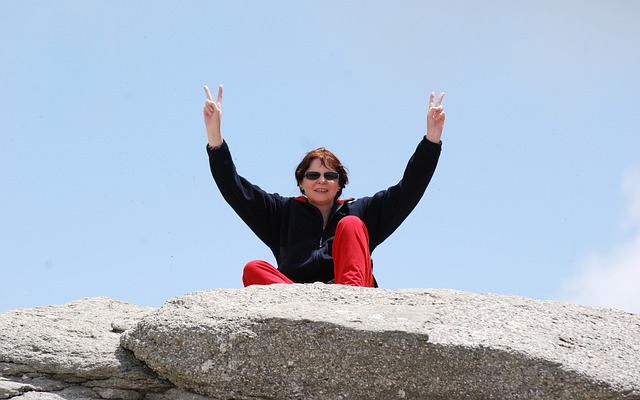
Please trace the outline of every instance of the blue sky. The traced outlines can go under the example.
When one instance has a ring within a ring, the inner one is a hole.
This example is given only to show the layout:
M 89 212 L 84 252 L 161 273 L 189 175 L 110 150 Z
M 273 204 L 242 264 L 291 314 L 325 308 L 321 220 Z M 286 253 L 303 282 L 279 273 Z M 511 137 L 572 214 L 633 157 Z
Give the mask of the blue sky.
M 83 297 L 105 296 L 156 307 L 172 297 L 196 290 L 240 287 L 241 267 L 252 258 L 273 261 L 273 256 L 222 200 L 210 176 L 205 149 L 206 137 L 202 119 L 203 85 L 225 84 L 222 129 L 241 174 L 268 191 L 297 196 L 293 170 L 306 151 L 323 145 L 336 153 L 351 171 L 345 197 L 363 197 L 396 183 L 424 131 L 428 93 L 444 91 L 447 117 L 440 164 L 424 198 L 405 223 L 373 253 L 377 278 L 383 288 L 449 288 L 477 293 L 499 293 L 640 311 L 640 113 L 636 109 L 640 90 L 639 3 L 635 1 L 490 1 L 486 2 L 374 1 L 237 1 L 233 2 L 17 1 L 0 0 L 0 310 L 63 303 Z

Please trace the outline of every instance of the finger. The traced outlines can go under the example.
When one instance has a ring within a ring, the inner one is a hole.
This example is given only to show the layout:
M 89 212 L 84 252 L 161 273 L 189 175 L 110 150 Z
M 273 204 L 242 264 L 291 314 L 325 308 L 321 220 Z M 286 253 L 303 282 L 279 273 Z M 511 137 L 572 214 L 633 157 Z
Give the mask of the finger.
M 435 94 L 434 92 L 431 92 L 430 97 L 429 104 L 429 108 L 432 108 L 434 106 L 434 102 Z
M 438 106 L 438 108 L 441 104 L 445 94 L 443 91 L 439 96 L 437 101 L 436 106 Z
M 208 85 L 207 87 L 205 84 L 204 89 L 207 99 L 213 101 L 212 96 L 209 90 Z
M 221 105 L 222 101 L 223 89 L 223 85 L 219 85 L 218 92 L 217 101 L 218 105 Z

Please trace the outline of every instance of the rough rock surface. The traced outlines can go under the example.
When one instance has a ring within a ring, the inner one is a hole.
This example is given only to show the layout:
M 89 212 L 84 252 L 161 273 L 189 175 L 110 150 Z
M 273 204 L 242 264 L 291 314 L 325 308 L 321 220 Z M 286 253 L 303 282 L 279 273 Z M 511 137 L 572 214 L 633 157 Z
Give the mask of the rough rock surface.
M 146 316 L 135 327 L 122 335 L 120 343 L 162 376 L 181 388 L 222 399 L 618 399 L 640 399 L 640 315 L 610 310 L 509 296 L 485 294 L 479 295 L 449 290 L 386 290 L 315 284 L 311 285 L 279 285 L 198 292 L 173 299 L 157 311 Z
M 394 290 L 353 288 L 336 285 L 282 285 L 241 289 L 222 289 L 194 293 L 174 299 L 158 310 L 104 298 L 84 299 L 64 305 L 12 310 L 0 314 L 0 399 L 49 400 L 145 399 L 151 400 L 297 399 L 640 399 L 640 315 L 612 310 L 488 294 L 478 295 L 448 290 Z
M 80 299 L 65 305 L 11 310 L 0 314 L 0 399 L 14 398 L 19 399 L 140 399 L 144 398 L 164 400 L 162 396 L 175 386 L 159 377 L 119 344 L 121 333 L 154 309 L 105 298 Z

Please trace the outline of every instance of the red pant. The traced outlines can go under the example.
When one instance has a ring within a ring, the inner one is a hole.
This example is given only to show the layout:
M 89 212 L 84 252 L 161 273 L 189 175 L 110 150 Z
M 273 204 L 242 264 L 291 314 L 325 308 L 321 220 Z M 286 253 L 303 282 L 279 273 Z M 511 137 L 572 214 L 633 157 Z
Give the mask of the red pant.
M 334 283 L 353 286 L 374 287 L 374 283 L 369 248 L 369 238 L 366 226 L 357 216 L 345 216 L 338 224 L 333 242 L 334 276 Z M 255 260 L 246 264 L 243 271 L 243 286 L 283 283 L 292 284 L 293 282 L 269 263 L 261 260 Z

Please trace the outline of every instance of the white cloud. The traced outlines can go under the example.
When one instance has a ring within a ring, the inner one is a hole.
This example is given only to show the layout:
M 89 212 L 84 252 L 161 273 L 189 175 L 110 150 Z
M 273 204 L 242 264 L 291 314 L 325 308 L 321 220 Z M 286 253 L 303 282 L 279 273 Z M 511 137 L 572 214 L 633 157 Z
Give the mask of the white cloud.
M 613 247 L 608 254 L 601 255 L 597 254 L 589 256 L 578 263 L 577 273 L 562 286 L 562 299 L 570 302 L 605 307 L 615 308 L 640 314 L 640 167 L 633 171 L 626 174 L 623 180 L 623 191 L 629 200 L 629 204 L 624 223 L 624 228 L 631 231 L 630 239 Z

